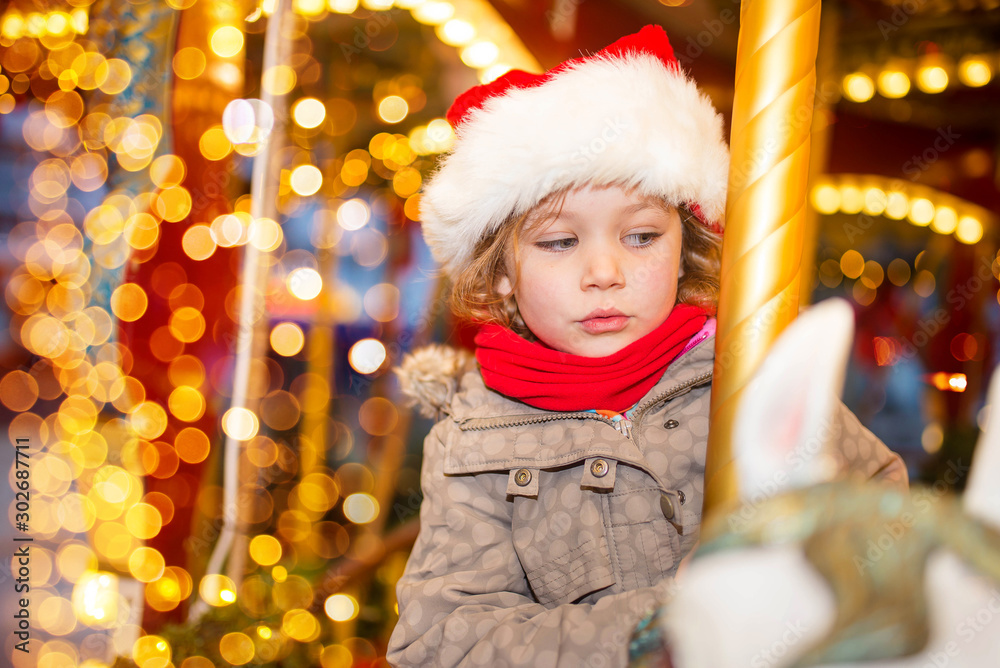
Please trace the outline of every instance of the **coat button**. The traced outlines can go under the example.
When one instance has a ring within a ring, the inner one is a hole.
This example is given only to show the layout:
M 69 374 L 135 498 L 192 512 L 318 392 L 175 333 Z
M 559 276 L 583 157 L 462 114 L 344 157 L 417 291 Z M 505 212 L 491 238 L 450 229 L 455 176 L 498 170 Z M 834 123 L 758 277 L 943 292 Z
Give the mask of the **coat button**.
M 665 494 L 661 494 L 660 505 L 662 513 L 667 520 L 672 520 L 675 515 L 675 510 L 671 497 Z
M 604 477 L 609 472 L 609 465 L 604 459 L 598 459 L 593 461 L 590 468 L 592 474 L 598 478 Z
M 668 419 L 664 424 L 665 428 L 669 429 L 673 429 L 679 426 L 679 422 L 677 420 L 673 419 Z
M 525 486 L 529 484 L 531 480 L 531 472 L 527 469 L 523 468 L 518 470 L 515 474 L 515 483 L 519 486 Z

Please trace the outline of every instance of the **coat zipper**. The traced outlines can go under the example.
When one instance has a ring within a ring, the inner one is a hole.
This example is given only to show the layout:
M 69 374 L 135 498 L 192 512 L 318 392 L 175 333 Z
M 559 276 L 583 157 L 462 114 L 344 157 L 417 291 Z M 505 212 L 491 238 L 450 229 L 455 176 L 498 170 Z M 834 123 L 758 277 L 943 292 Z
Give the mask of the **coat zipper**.
M 632 436 L 632 424 L 640 418 L 650 408 L 681 394 L 685 391 L 701 384 L 712 377 L 712 372 L 707 372 L 684 383 L 664 391 L 644 402 L 635 408 L 632 419 L 623 416 L 620 420 L 616 421 L 593 412 L 551 413 L 536 415 L 489 418 L 471 418 L 459 424 L 462 430 L 479 431 L 502 427 L 528 425 L 563 419 L 592 419 L 607 423 L 631 440 Z

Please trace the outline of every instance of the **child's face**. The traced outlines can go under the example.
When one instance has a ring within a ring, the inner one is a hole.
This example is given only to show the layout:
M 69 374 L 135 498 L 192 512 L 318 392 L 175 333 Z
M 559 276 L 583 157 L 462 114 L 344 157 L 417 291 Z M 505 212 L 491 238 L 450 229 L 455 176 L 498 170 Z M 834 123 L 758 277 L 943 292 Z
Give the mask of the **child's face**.
M 674 306 L 680 269 L 681 241 L 681 220 L 675 208 L 666 209 L 661 203 L 615 186 L 601 187 L 587 186 L 568 193 L 560 212 L 543 212 L 551 217 L 537 225 L 529 218 L 529 228 L 519 241 L 520 274 L 514 296 L 524 323 L 538 339 L 556 350 L 588 357 L 603 357 L 616 352 L 662 325 Z M 503 278 L 499 286 L 502 291 L 510 291 L 510 282 Z

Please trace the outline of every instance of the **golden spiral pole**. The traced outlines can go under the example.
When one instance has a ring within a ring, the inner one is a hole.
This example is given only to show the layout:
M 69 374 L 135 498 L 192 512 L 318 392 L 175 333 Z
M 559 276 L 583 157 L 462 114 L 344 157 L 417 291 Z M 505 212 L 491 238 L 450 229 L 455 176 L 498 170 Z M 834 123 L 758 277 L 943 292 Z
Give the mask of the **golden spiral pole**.
M 799 304 L 811 127 L 816 84 L 816 60 L 821 9 L 821 0 L 746 0 L 742 1 L 731 134 L 731 159 L 722 264 L 718 324 L 705 481 L 703 519 L 738 499 L 739 489 L 731 443 L 735 410 L 742 392 L 779 333 L 796 317 Z

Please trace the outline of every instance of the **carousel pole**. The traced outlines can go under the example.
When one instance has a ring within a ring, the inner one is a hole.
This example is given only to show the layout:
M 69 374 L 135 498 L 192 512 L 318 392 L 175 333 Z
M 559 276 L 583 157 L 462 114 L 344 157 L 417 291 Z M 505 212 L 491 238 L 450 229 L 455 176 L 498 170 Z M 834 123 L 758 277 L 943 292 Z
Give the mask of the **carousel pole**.
M 280 167 L 274 145 L 274 137 L 282 137 L 285 114 L 283 108 L 284 96 L 271 93 L 264 81 L 273 67 L 288 62 L 291 40 L 282 37 L 282 28 L 293 20 L 292 3 L 286 0 L 273 0 L 272 10 L 265 33 L 262 73 L 261 101 L 273 110 L 274 125 L 254 159 L 251 183 L 251 216 L 254 221 L 264 218 L 277 219 L 277 199 Z M 268 263 L 264 261 L 266 252 L 249 242 L 244 245 L 240 281 L 240 296 L 231 405 L 227 415 L 237 411 L 253 414 L 255 424 L 259 424 L 252 388 L 252 361 L 261 353 L 268 323 L 265 302 Z M 238 538 L 240 524 L 238 508 L 239 478 L 239 460 L 246 443 L 256 434 L 257 428 L 239 433 L 230 433 L 223 419 L 226 436 L 223 451 L 223 511 L 221 532 L 208 561 L 206 575 L 222 573 L 226 560 L 230 559 L 228 571 L 238 589 L 245 559 L 245 545 Z M 189 621 L 196 621 L 209 609 L 205 601 L 199 599 L 189 610 Z
M 721 272 L 716 347 L 705 480 L 703 520 L 738 499 L 739 491 L 731 442 L 736 408 L 743 390 L 778 335 L 797 316 L 802 278 L 801 259 L 806 223 L 806 202 L 821 4 L 820 0 L 744 0 L 742 4 L 731 131 L 731 158 Z

